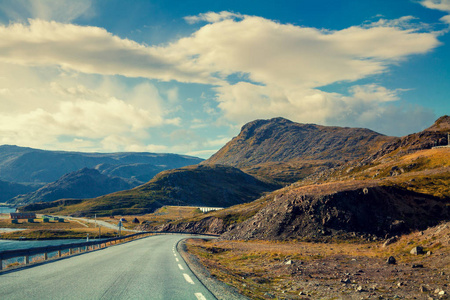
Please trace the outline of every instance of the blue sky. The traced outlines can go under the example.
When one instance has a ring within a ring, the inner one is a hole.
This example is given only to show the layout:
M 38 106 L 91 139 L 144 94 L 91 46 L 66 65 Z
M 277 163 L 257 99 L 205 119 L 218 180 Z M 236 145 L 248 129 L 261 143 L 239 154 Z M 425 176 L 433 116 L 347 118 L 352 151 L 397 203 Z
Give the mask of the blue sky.
M 101 152 L 128 151 L 172 152 L 207 158 L 240 132 L 241 126 L 250 121 L 281 116 L 302 123 L 369 128 L 383 134 L 400 136 L 419 131 L 429 126 L 441 115 L 450 114 L 450 33 L 450 0 L 361 0 L 231 1 L 128 1 L 0 0 L 0 143 L 56 150 L 93 151 Z

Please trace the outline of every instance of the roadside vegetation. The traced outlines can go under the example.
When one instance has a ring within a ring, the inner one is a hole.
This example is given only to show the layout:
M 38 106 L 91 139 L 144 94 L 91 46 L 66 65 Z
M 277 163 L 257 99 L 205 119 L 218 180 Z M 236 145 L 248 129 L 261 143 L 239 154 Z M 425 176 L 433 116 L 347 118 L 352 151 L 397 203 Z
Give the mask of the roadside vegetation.
M 383 246 L 383 242 L 353 241 L 343 241 L 327 243 L 309 242 L 227 241 L 192 239 L 187 241 L 188 251 L 196 256 L 211 274 L 211 276 L 234 287 L 241 293 L 253 299 L 398 299 L 424 299 L 428 296 L 438 296 L 439 292 L 448 290 L 448 283 L 450 279 L 450 222 L 432 228 L 403 236 L 391 244 Z M 416 246 L 423 246 L 423 255 L 414 255 L 409 252 Z M 396 265 L 389 265 L 386 261 L 389 256 L 396 258 Z

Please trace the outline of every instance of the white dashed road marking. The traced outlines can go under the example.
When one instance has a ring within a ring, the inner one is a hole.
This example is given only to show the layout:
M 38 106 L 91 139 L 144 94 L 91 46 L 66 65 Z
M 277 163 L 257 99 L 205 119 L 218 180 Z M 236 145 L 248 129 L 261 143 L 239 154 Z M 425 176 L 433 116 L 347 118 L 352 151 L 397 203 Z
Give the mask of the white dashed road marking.
M 178 263 L 179 261 L 179 259 L 177 258 L 175 258 Z
M 179 270 L 184 270 L 183 266 L 180 264 L 178 264 L 178 267 L 181 269 Z
M 188 274 L 184 273 L 183 274 L 183 275 L 186 281 L 191 284 L 195 284 L 194 282 Z
M 206 300 L 206 298 L 201 294 L 203 293 L 195 293 L 195 297 L 196 296 L 198 300 Z

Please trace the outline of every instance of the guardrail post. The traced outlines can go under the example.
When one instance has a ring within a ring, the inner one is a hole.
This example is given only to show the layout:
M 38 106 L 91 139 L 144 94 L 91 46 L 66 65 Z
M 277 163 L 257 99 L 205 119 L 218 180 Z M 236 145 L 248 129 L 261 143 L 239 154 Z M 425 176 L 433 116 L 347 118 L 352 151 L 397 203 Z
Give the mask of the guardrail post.
M 73 248 L 70 248 L 69 251 L 69 255 L 72 255 L 73 253 Z
M 29 255 L 26 255 L 25 258 L 25 263 L 26 265 L 29 264 Z
M 44 254 L 44 259 L 45 261 L 48 260 L 48 254 L 46 251 Z
M 0 259 L 0 271 L 3 270 L 3 261 L 4 260 Z
M 61 250 L 58 250 L 58 256 L 60 259 L 61 255 Z

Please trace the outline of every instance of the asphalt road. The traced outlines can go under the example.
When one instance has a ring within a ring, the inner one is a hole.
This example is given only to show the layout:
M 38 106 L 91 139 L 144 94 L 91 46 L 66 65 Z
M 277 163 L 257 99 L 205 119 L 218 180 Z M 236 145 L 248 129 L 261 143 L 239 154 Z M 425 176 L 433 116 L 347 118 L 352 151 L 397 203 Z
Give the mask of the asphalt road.
M 163 235 L 154 236 L 57 261 L 0 275 L 0 299 L 162 299 L 199 300 L 216 298 L 196 279 L 176 250 L 176 243 L 185 236 L 181 235 Z

